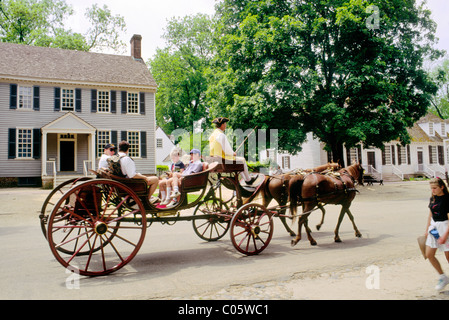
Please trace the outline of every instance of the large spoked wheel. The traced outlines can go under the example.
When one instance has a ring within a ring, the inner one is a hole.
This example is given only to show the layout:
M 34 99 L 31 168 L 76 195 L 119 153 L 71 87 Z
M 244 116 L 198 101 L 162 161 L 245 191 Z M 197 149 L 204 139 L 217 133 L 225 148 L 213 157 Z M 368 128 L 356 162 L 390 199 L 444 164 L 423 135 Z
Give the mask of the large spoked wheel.
M 116 181 L 104 179 L 96 179 L 76 186 L 67 192 L 55 206 L 48 220 L 47 231 L 47 238 L 52 252 L 56 259 L 66 268 L 81 275 L 90 276 L 99 276 L 109 274 L 120 269 L 132 260 L 140 249 L 145 237 L 147 225 L 144 206 L 136 194 L 128 187 Z
M 231 241 L 237 250 L 242 253 L 249 256 L 261 253 L 269 244 L 272 238 L 274 225 L 271 212 L 266 209 L 263 205 L 250 203 L 241 207 L 232 218 L 230 228 Z
M 197 206 L 193 214 L 195 217 L 205 216 L 204 218 L 194 219 L 192 222 L 195 233 L 202 239 L 210 242 L 217 241 L 223 237 L 228 231 L 231 218 L 229 211 L 228 206 L 219 199 L 211 199 L 202 202 Z
M 42 206 L 39 217 L 42 231 L 45 237 L 47 236 L 47 225 L 48 219 L 55 205 L 61 198 L 65 193 L 76 185 L 92 179 L 93 178 L 87 177 L 80 178 L 76 178 L 68 180 L 55 187 L 50 193 L 47 197 Z

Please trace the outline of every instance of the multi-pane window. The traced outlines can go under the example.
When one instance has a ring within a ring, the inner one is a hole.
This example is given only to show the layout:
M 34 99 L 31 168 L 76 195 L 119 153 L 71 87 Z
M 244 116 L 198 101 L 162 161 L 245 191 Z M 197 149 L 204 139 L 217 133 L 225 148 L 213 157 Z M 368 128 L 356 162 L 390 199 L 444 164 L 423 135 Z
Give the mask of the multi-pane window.
M 97 136 L 97 155 L 100 156 L 102 155 L 104 150 L 104 146 L 110 143 L 111 143 L 111 132 L 109 131 L 98 131 Z
M 436 146 L 429 146 L 429 163 L 432 164 L 437 164 L 437 150 Z
M 399 145 L 398 146 L 398 165 L 407 164 L 407 148 L 403 146 Z
M 283 169 L 289 169 L 291 168 L 290 161 L 290 156 L 283 156 L 282 159 L 282 165 Z
M 17 129 L 17 158 L 32 158 L 33 152 L 32 148 L 33 144 L 33 142 L 32 129 Z
M 136 131 L 128 131 L 127 135 L 127 139 L 130 145 L 129 152 L 129 156 L 132 157 L 136 158 L 140 158 L 140 132 Z
M 429 134 L 430 136 L 434 136 L 435 135 L 434 128 L 434 123 L 430 122 L 429 125 Z
M 127 113 L 132 114 L 138 114 L 139 112 L 139 94 L 137 93 L 128 92 L 128 108 Z
M 61 92 L 61 110 L 66 111 L 74 111 L 75 105 L 75 90 L 73 89 L 62 89 Z
M 156 141 L 156 147 L 159 148 L 163 148 L 163 139 L 158 138 Z
M 98 91 L 98 106 L 97 108 L 98 112 L 109 113 L 110 111 L 110 92 L 108 91 Z
M 32 87 L 20 86 L 19 89 L 19 99 L 18 108 L 21 109 L 31 110 L 33 107 L 33 89 Z
M 383 159 L 383 165 L 391 165 L 392 163 L 391 159 L 392 157 L 391 150 L 391 146 L 389 145 L 387 145 L 382 153 Z

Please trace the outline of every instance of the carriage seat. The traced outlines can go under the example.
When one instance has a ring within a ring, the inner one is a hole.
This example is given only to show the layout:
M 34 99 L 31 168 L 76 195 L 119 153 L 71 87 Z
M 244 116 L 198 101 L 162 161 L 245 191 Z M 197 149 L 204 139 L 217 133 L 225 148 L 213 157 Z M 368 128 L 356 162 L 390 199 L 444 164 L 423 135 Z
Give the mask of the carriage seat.
M 97 177 L 101 178 L 114 180 L 124 184 L 136 193 L 136 195 L 142 198 L 148 197 L 149 187 L 149 186 L 146 180 L 142 179 L 134 179 L 123 177 L 121 177 L 111 174 L 108 169 L 104 169 L 100 168 L 96 173 L 97 173 Z
M 235 161 L 224 159 L 220 157 L 206 157 L 206 162 L 211 163 L 217 163 L 217 165 L 215 169 L 214 168 L 214 172 L 219 173 L 238 173 L 244 171 L 244 166 L 242 163 L 238 163 Z
M 209 173 L 214 171 L 218 164 L 219 163 L 211 163 L 203 162 L 203 171 L 185 176 L 184 175 L 181 181 L 180 191 L 181 193 L 186 192 L 194 192 L 199 191 L 207 187 Z

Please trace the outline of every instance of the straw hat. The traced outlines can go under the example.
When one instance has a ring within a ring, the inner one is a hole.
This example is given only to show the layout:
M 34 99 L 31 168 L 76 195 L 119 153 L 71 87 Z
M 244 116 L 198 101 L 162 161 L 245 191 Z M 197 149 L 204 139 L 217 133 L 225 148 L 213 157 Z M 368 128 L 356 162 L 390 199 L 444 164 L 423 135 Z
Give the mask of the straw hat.
M 418 244 L 422 254 L 425 260 L 426 259 L 427 259 L 425 252 L 426 250 L 426 236 L 421 236 L 417 238 Z

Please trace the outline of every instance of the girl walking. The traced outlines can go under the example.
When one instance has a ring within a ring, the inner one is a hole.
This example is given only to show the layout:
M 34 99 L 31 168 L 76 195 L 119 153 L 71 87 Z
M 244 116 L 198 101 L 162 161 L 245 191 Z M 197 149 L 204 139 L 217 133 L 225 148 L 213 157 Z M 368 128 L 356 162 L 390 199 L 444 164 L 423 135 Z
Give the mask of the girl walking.
M 439 275 L 439 279 L 435 289 L 439 291 L 443 289 L 449 282 L 449 278 L 444 273 L 440 263 L 435 256 L 438 249 L 442 250 L 444 253 L 447 261 L 449 262 L 449 230 L 448 226 L 449 220 L 449 193 L 446 185 L 441 178 L 435 178 L 430 181 L 430 186 L 432 195 L 430 199 L 429 207 L 430 211 L 427 222 L 425 235 L 427 236 L 426 245 L 426 255 L 433 267 L 435 268 Z

